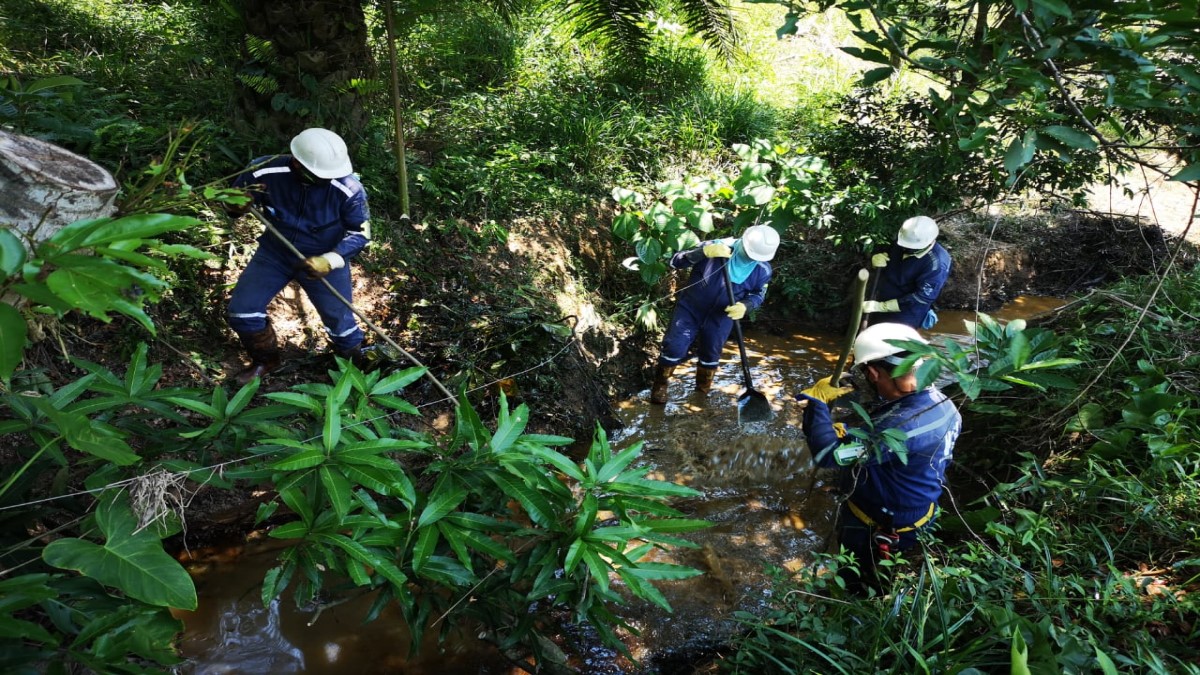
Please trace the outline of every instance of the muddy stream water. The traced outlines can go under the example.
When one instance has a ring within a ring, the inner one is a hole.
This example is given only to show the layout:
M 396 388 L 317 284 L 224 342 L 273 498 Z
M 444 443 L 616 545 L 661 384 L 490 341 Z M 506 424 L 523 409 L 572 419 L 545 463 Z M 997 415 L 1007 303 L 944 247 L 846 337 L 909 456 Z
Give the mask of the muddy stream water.
M 776 413 L 772 420 L 738 426 L 737 397 L 745 389 L 735 341 L 728 344 L 711 393 L 706 398 L 694 394 L 694 367 L 677 368 L 666 406 L 650 406 L 647 391 L 616 405 L 622 427 L 609 433 L 614 449 L 644 441 L 643 460 L 653 466 L 652 476 L 693 487 L 703 495 L 674 504 L 690 517 L 707 519 L 715 526 L 688 536 L 699 548 L 658 552 L 656 560 L 690 565 L 707 573 L 692 579 L 658 584 L 675 611 L 671 615 L 647 604 L 634 604 L 619 611 L 642 634 L 625 641 L 640 663 L 637 667 L 603 647 L 585 647 L 585 661 L 571 664 L 584 673 L 683 672 L 667 665 L 674 659 L 687 660 L 720 646 L 736 628 L 729 618 L 733 611 L 761 609 L 769 599 L 768 566 L 798 571 L 829 544 L 836 503 L 829 487 L 833 473 L 814 473 L 800 426 L 802 412 L 793 394 L 833 370 L 845 335 L 810 333 L 778 336 L 749 332 L 745 339 L 755 387 L 768 397 Z M 324 612 L 312 626 L 313 613 L 297 610 L 289 599 L 264 608 L 260 599 L 260 581 L 277 554 L 279 543 L 265 541 L 211 553 L 192 569 L 201 601 L 197 612 L 180 613 L 187 627 L 179 645 L 188 661 L 176 672 L 203 675 L 226 673 L 516 673 L 469 636 L 442 646 L 431 642 L 418 655 L 409 657 L 407 630 L 396 612 L 366 625 L 360 623 L 370 599 L 340 605 Z M 991 315 L 1002 321 L 1039 315 L 1062 304 L 1057 298 L 1020 297 Z M 963 320 L 974 320 L 974 313 L 945 311 L 930 336 L 965 333 Z

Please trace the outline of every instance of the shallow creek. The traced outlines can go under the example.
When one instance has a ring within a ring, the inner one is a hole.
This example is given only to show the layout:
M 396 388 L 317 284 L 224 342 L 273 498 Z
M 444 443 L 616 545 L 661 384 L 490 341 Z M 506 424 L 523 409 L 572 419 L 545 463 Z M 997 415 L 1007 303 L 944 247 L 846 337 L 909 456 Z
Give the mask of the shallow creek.
M 616 405 L 622 427 L 609 434 L 615 449 L 644 441 L 643 459 L 653 467 L 653 477 L 689 485 L 702 495 L 674 505 L 690 517 L 708 519 L 715 526 L 688 536 L 699 548 L 657 553 L 659 561 L 688 564 L 707 573 L 694 579 L 659 584 L 675 612 L 669 615 L 650 605 L 634 604 L 620 612 L 641 634 L 626 641 L 635 657 L 651 668 L 674 656 L 686 659 L 721 644 L 736 627 L 726 618 L 737 609 L 755 610 L 769 600 L 768 566 L 798 571 L 828 545 L 835 503 L 827 485 L 833 474 L 814 474 L 800 427 L 801 412 L 793 393 L 832 372 L 844 336 L 812 333 L 779 336 L 750 333 L 745 341 L 755 387 L 768 397 L 776 413 L 773 420 L 738 426 L 737 397 L 745 389 L 735 341 L 728 344 L 711 393 L 706 398 L 694 394 L 694 366 L 677 368 L 666 406 L 650 406 L 647 391 Z M 490 651 L 468 638 L 448 645 L 429 644 L 416 658 L 407 654 L 408 634 L 396 612 L 367 625 L 360 624 L 369 600 L 331 607 L 310 627 L 313 615 L 296 609 L 289 599 L 264 608 L 259 598 L 262 575 L 272 565 L 279 543 L 265 541 L 210 554 L 192 569 L 200 597 L 199 611 L 179 614 L 187 626 L 180 648 L 189 661 L 177 672 L 210 675 L 221 673 L 510 673 Z M 637 669 L 608 650 L 592 646 L 577 668 L 586 673 L 622 673 Z M 992 315 L 1001 320 L 1030 317 L 1056 308 L 1061 300 L 1022 296 Z M 931 334 L 964 334 L 963 320 L 974 320 L 973 312 L 946 312 Z

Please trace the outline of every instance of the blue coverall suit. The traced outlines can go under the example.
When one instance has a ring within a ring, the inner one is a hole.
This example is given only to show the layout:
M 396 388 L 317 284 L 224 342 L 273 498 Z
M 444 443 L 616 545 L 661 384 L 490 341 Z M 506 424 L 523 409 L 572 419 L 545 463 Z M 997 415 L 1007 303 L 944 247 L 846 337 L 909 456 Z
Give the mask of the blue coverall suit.
M 930 327 L 923 323 L 946 282 L 950 273 L 951 259 L 948 252 L 936 241 L 929 252 L 919 257 L 909 255 L 912 251 L 893 244 L 888 252 L 889 260 L 886 266 L 877 271 L 879 276 L 873 299 L 881 301 L 896 299 L 899 305 L 899 312 L 877 312 L 869 314 L 868 325 L 885 322 L 905 324 L 914 328 Z
M 693 268 L 687 286 L 680 294 L 663 341 L 658 362 L 659 366 L 676 366 L 686 358 L 689 349 L 694 343 L 700 366 L 714 369 L 719 365 L 722 349 L 733 327 L 733 322 L 723 310 L 730 305 L 725 284 L 725 258 L 705 258 L 703 251 L 704 244 L 724 243 L 733 248 L 737 241 L 733 238 L 703 242 L 698 248 L 676 253 L 669 264 L 673 269 Z M 757 262 L 756 266 L 743 281 L 733 283 L 735 301 L 744 303 L 748 312 L 758 308 L 763 302 L 767 285 L 772 275 L 772 266 L 766 262 Z
M 933 522 L 946 470 L 952 459 L 953 448 L 961 430 L 962 418 L 954 404 L 938 389 L 931 387 L 882 404 L 870 413 L 874 429 L 872 439 L 880 439 L 848 470 L 849 494 L 839 518 L 839 539 L 842 546 L 854 553 L 861 569 L 863 582 L 874 583 L 877 551 L 874 536 L 880 532 L 892 535 L 890 550 L 904 550 L 915 545 L 919 531 Z M 800 393 L 797 397 L 808 401 L 804 414 L 803 427 L 808 445 L 819 467 L 837 467 L 834 450 L 862 442 L 850 435 L 838 438 L 827 403 Z M 904 462 L 881 440 L 883 431 L 895 428 L 906 433 L 907 458 Z M 853 585 L 858 579 L 847 578 Z
M 348 264 L 331 272 L 324 278 L 349 301 L 353 297 L 349 261 L 369 243 L 367 198 L 361 183 L 353 176 L 307 183 L 290 166 L 291 156 L 256 158 L 251 168 L 234 179 L 233 186 L 248 188 L 256 204 L 276 229 L 306 257 L 336 251 Z M 266 330 L 269 323 L 267 308 L 271 300 L 292 280 L 297 281 L 315 306 L 336 348 L 349 351 L 360 345 L 364 337 L 351 310 L 344 304 L 318 279 L 310 279 L 297 256 L 279 241 L 275 234 L 265 231 L 258 239 L 259 247 L 238 280 L 228 307 L 228 321 L 232 329 L 242 335 Z

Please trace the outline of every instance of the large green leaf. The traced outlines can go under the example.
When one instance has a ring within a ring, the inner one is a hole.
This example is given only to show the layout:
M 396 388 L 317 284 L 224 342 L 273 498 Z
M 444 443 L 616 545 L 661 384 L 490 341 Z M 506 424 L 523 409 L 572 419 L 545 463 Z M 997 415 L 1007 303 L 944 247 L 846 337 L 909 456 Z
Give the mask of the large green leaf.
M 20 239 L 8 229 L 0 229 L 0 281 L 20 270 L 26 259 L 26 254 L 24 246 Z
M 27 337 L 27 325 L 20 312 L 10 305 L 0 302 L 0 380 L 7 380 L 22 360 Z
M 1189 182 L 1200 181 L 1200 161 L 1187 166 L 1169 178 L 1170 181 L 1176 181 Z
M 433 491 L 430 500 L 418 518 L 418 527 L 425 527 L 436 522 L 456 508 L 466 497 L 468 493 L 464 488 L 445 480 L 440 482 Z
M 192 610 L 197 608 L 197 596 L 192 580 L 182 566 L 164 551 L 160 539 L 148 528 L 138 532 L 136 519 L 125 500 L 105 496 L 97 509 L 96 521 L 105 538 L 103 545 L 77 538 L 65 538 L 54 541 L 43 550 L 43 560 L 55 568 L 74 570 L 107 586 L 116 588 L 133 598 L 152 605 Z
M 106 219 L 78 233 L 72 233 L 68 236 L 61 236 L 67 229 L 66 227 L 51 239 L 67 250 L 102 245 L 124 240 L 146 239 L 168 232 L 181 230 L 201 224 L 198 219 L 170 214 L 136 214 L 113 220 Z
M 90 454 L 118 465 L 128 465 L 138 462 L 140 458 L 123 439 L 110 432 L 105 426 L 96 424 L 88 418 L 76 413 L 56 409 L 50 399 L 40 398 L 30 398 L 31 402 L 54 423 L 58 431 L 72 448 Z
M 1095 150 L 1098 146 L 1095 140 L 1091 135 L 1070 127 L 1059 125 L 1053 125 L 1043 129 L 1042 132 L 1060 141 L 1073 148 L 1091 150 Z

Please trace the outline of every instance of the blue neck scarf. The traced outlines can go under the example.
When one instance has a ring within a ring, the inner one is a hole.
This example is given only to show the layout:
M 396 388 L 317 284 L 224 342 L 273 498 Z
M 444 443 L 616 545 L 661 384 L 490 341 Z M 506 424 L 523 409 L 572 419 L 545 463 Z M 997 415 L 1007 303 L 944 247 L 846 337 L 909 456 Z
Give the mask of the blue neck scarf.
M 731 280 L 735 283 L 741 283 L 745 281 L 758 264 L 758 262 L 751 259 L 744 252 L 740 238 L 735 244 L 733 248 L 733 254 L 728 263 Z

